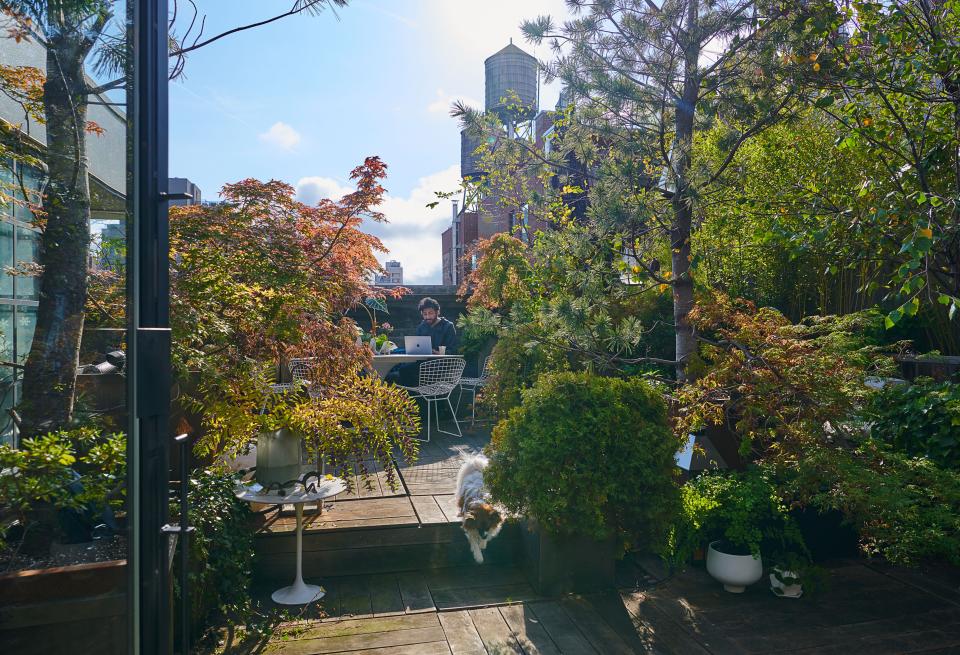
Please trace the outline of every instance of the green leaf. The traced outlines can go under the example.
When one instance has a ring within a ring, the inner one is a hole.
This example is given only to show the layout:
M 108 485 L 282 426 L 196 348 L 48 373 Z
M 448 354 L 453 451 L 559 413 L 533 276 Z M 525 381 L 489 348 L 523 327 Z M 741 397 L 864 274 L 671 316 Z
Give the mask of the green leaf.
M 382 299 L 374 297 L 369 297 L 365 299 L 364 304 L 369 307 L 376 311 L 380 311 L 386 314 L 389 314 L 385 301 Z
M 823 108 L 827 107 L 831 105 L 835 102 L 835 98 L 830 95 L 819 98 L 813 105 L 818 108 Z

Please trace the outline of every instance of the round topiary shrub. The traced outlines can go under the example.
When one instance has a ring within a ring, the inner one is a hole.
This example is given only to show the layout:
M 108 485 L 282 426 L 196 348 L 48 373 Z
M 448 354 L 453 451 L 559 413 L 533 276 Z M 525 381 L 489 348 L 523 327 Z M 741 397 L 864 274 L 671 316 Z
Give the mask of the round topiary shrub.
M 511 511 L 534 519 L 546 531 L 558 536 L 586 535 L 601 540 L 613 536 L 638 547 L 659 548 L 679 504 L 674 455 L 681 444 L 668 427 L 665 404 L 659 392 L 639 378 L 620 379 L 566 372 L 543 375 L 533 387 L 523 392 L 522 403 L 494 428 L 485 480 L 494 499 Z

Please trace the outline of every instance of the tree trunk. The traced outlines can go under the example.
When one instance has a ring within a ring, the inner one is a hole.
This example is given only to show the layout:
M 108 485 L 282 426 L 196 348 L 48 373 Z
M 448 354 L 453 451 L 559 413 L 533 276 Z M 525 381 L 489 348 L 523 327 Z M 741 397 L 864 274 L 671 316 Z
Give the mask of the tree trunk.
M 693 209 L 688 177 L 691 164 L 695 110 L 699 92 L 698 63 L 699 55 L 698 0 L 688 0 L 687 23 L 685 31 L 684 54 L 684 79 L 683 92 L 675 113 L 675 151 L 672 163 L 675 186 L 672 202 L 673 216 L 670 233 L 673 280 L 674 315 L 676 338 L 676 375 L 679 382 L 688 381 L 687 368 L 688 359 L 696 352 L 696 340 L 689 316 L 694 305 L 693 281 L 690 275 L 691 253 L 691 237 Z
M 50 37 L 47 52 L 47 73 L 43 94 L 47 133 L 47 154 L 48 176 L 42 204 L 45 224 L 40 243 L 39 262 L 43 266 L 35 336 L 24 370 L 22 413 L 24 437 L 65 426 L 72 419 L 80 343 L 83 327 L 87 285 L 87 259 L 89 247 L 90 198 L 85 143 L 86 136 L 87 94 L 83 64 L 87 49 L 78 30 L 62 30 Z

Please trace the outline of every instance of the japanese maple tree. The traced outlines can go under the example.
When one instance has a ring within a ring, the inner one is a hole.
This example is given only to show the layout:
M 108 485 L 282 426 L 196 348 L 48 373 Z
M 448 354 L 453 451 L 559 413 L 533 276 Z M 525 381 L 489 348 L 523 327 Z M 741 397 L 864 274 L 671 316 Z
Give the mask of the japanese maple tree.
M 403 294 L 403 288 L 381 289 L 369 283 L 380 268 L 374 253 L 385 250 L 379 239 L 360 230 L 364 220 L 384 221 L 377 207 L 383 197 L 386 166 L 378 157 L 369 157 L 350 174 L 356 189 L 337 200 L 325 199 L 313 206 L 297 201 L 294 188 L 285 182 L 248 179 L 223 187 L 221 204 L 178 207 L 171 210 L 170 250 L 171 266 L 171 317 L 174 363 L 182 379 L 199 371 L 199 390 L 191 400 L 204 416 L 205 437 L 198 443 L 199 450 L 214 453 L 242 447 L 256 431 L 261 389 L 249 387 L 247 380 L 268 381 L 281 358 L 312 357 L 312 392 L 332 414 L 323 414 L 316 403 L 293 408 L 292 421 L 306 432 L 317 426 L 336 423 L 337 408 L 351 407 L 349 423 L 357 430 L 366 425 L 366 445 L 372 444 L 369 429 L 383 437 L 380 447 L 386 463 L 393 437 L 399 437 L 401 448 L 412 448 L 409 438 L 416 430 L 416 415 L 403 393 L 376 380 L 359 381 L 358 375 L 370 355 L 368 350 L 355 345 L 357 331 L 345 312 L 368 298 Z

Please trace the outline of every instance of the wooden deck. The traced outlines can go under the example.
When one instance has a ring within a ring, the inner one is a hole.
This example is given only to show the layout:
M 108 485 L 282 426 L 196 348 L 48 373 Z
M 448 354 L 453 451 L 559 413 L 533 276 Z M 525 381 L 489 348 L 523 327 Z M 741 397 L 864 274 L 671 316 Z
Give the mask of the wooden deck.
M 451 502 L 461 453 L 478 451 L 488 440 L 487 432 L 478 429 L 460 438 L 441 434 L 423 446 L 417 463 L 399 462 L 401 488 L 390 491 L 379 471 L 374 484 L 326 504 L 322 511 L 308 514 L 304 542 L 304 571 L 308 581 L 324 585 L 328 592 L 322 601 L 294 611 L 296 620 L 282 623 L 269 639 L 241 644 L 227 643 L 226 653 L 396 655 L 538 653 L 654 653 L 687 655 L 754 655 L 787 652 L 799 655 L 900 654 L 935 655 L 960 654 L 960 573 L 954 570 L 923 573 L 848 560 L 829 565 L 829 585 L 818 596 L 796 600 L 776 598 L 762 581 L 740 595 L 727 593 L 698 566 L 670 577 L 659 570 L 656 560 L 629 560 L 620 564 L 619 591 L 581 597 L 541 598 L 532 590 L 520 566 L 518 526 L 507 529 L 490 545 L 484 565 L 473 564 Z M 294 555 L 293 514 L 273 510 L 261 516 L 256 543 L 256 595 L 264 607 L 271 607 L 270 592 L 292 579 Z
M 479 426 L 460 437 L 435 433 L 430 442 L 422 443 L 417 461 L 408 462 L 398 458 L 398 487 L 391 490 L 384 473 L 371 462 L 366 462 L 372 474 L 366 482 L 354 479 L 354 489 L 325 503 L 321 509 L 307 505 L 304 512 L 304 572 L 306 576 L 346 575 L 410 571 L 463 565 L 472 562 L 466 540 L 460 528 L 454 501 L 456 477 L 464 454 L 479 452 L 489 440 L 489 430 Z M 282 509 L 270 508 L 256 516 L 256 548 L 255 578 L 262 581 L 282 581 L 292 576 L 295 548 L 294 532 L 296 523 L 293 506 Z M 519 525 L 509 525 L 487 550 L 490 561 L 505 564 L 518 563 L 520 545 Z M 453 425 L 446 421 L 444 427 L 451 429 Z
M 454 501 L 455 481 L 463 454 L 479 452 L 489 441 L 489 431 L 481 426 L 469 431 L 464 425 L 464 437 L 433 433 L 431 441 L 421 444 L 419 456 L 413 463 L 398 459 L 399 478 L 397 488 L 391 490 L 384 472 L 372 461 L 365 462 L 371 474 L 365 482 L 358 476 L 353 480 L 352 492 L 342 494 L 324 504 L 322 511 L 308 504 L 304 511 L 305 533 L 329 530 L 395 526 L 395 527 L 445 525 L 458 522 Z M 260 518 L 258 531 L 263 534 L 291 533 L 295 528 L 295 518 L 291 507 L 281 511 L 269 511 Z M 450 430 L 452 424 L 445 422 L 444 427 Z
M 829 586 L 815 597 L 796 600 L 777 598 L 760 582 L 741 595 L 728 594 L 699 567 L 663 579 L 645 572 L 633 579 L 634 570 L 621 571 L 621 581 L 635 585 L 606 593 L 548 599 L 537 596 L 517 568 L 485 565 L 394 574 L 323 578 L 328 597 L 304 609 L 294 620 L 279 625 L 270 638 L 225 645 L 224 653 L 268 653 L 276 655 L 474 654 L 478 655 L 564 653 L 599 655 L 629 653 L 692 655 L 757 655 L 789 652 L 798 655 L 902 654 L 941 655 L 960 653 L 960 574 L 956 569 L 924 572 L 842 560 L 828 566 Z M 269 588 L 260 588 L 258 597 L 269 599 Z
M 268 641 L 226 646 L 226 653 L 264 652 L 279 655 L 310 655 L 352 653 L 365 655 L 420 654 L 582 653 L 596 655 L 635 653 L 643 645 L 633 630 L 630 616 L 622 606 L 611 616 L 607 609 L 621 602 L 616 592 L 581 598 L 547 599 L 537 595 L 517 568 L 484 565 L 410 573 L 323 579 L 328 596 L 305 610 L 296 621 L 282 625 Z M 267 588 L 258 592 L 261 599 L 269 598 Z

